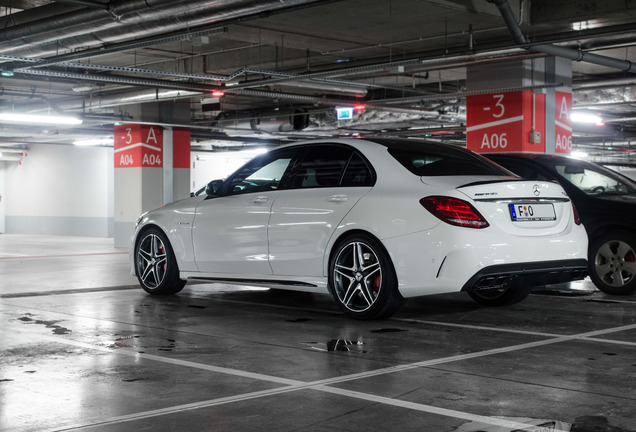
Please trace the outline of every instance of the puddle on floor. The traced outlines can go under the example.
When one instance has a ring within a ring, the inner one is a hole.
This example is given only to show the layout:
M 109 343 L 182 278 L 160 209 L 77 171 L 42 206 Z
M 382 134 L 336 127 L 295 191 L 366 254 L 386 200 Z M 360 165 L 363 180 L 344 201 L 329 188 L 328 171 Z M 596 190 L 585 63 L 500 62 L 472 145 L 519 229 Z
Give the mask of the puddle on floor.
M 72 333 L 72 330 L 68 329 L 57 324 L 58 323 L 63 321 L 61 320 L 53 321 L 55 320 L 49 321 L 39 320 L 31 318 L 32 314 L 27 314 L 17 319 L 26 324 L 30 324 L 43 325 L 47 328 L 52 329 L 52 332 L 57 335 L 63 335 Z

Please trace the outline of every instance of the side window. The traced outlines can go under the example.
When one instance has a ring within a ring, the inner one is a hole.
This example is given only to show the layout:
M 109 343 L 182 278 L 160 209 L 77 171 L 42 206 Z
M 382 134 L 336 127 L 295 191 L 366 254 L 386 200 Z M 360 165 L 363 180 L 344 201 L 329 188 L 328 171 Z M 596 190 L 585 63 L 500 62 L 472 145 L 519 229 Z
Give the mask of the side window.
M 296 151 L 295 149 L 284 149 L 280 151 L 274 151 L 257 158 L 250 162 L 232 177 L 228 192 L 230 195 L 274 190 L 278 189 L 281 180 L 288 169 Z
M 300 188 L 333 187 L 339 185 L 345 168 L 352 154 L 352 150 L 344 147 L 332 145 L 318 145 L 308 147 L 304 157 L 297 169 L 291 188 Z
M 366 163 L 357 153 L 353 153 L 346 168 L 342 181 L 342 186 L 373 186 L 374 182 L 373 174 Z
M 624 194 L 629 193 L 629 189 L 627 185 L 614 176 L 611 177 L 603 172 L 594 170 L 587 167 L 576 165 L 555 165 L 556 171 L 568 181 L 588 195 L 595 195 L 604 193 L 617 194 Z

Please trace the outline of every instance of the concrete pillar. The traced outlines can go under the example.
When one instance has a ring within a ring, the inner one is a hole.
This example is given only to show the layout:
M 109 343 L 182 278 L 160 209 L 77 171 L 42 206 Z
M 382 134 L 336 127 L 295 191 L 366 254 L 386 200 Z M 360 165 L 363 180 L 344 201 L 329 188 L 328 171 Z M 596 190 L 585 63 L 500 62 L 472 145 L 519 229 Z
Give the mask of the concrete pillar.
M 572 103 L 571 90 L 571 60 L 554 57 L 535 58 L 493 63 L 470 65 L 467 71 L 467 91 L 479 91 L 485 93 L 467 97 L 467 148 L 480 153 L 509 153 L 513 152 L 534 153 L 570 153 L 572 145 L 572 132 L 570 116 Z M 550 86 L 559 83 L 564 85 L 557 88 Z
M 142 213 L 170 202 L 188 197 L 190 192 L 190 130 L 186 128 L 176 128 L 147 124 L 131 124 L 115 125 L 114 160 L 114 239 L 115 247 L 128 247 L 135 222 Z M 141 108 L 152 110 L 160 107 L 153 106 Z

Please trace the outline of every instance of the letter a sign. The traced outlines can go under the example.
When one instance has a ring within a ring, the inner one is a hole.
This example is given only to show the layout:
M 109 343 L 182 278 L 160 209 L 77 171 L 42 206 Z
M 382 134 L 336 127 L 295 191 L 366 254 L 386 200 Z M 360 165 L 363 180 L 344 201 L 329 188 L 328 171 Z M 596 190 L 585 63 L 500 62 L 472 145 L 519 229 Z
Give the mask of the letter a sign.
M 569 154 L 572 149 L 572 124 L 570 115 L 572 111 L 572 93 L 557 91 L 555 95 L 555 149 L 555 153 L 560 154 Z
M 163 129 L 159 127 L 155 126 L 132 124 L 126 124 L 122 125 L 116 125 L 114 131 L 114 168 L 139 167 L 162 167 L 163 145 Z

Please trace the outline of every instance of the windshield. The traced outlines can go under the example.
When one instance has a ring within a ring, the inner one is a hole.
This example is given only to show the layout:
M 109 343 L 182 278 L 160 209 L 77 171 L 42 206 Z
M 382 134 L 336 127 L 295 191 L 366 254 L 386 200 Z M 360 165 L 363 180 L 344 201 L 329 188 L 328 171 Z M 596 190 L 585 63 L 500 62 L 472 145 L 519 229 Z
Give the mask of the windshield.
M 598 195 L 603 194 L 620 195 L 636 193 L 636 184 L 627 178 L 606 168 L 592 164 L 587 163 L 583 164 L 575 163 L 558 163 L 554 167 L 558 173 L 572 184 L 588 195 Z

